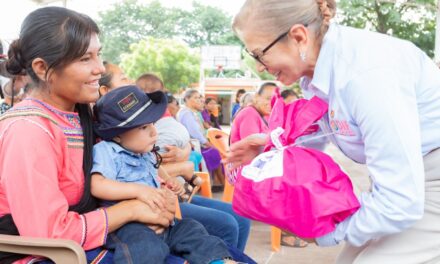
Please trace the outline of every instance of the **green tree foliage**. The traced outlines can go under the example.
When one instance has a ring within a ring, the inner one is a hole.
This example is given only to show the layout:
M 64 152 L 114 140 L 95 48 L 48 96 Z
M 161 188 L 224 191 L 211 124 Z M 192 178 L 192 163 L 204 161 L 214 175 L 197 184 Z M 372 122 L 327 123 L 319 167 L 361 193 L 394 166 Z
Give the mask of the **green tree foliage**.
M 402 0 L 398 1 L 394 0 L 340 0 L 338 4 L 338 8 L 341 12 L 342 19 L 341 24 L 347 25 L 359 28 L 366 28 L 408 40 L 414 43 L 423 50 L 430 56 L 434 56 L 435 34 L 435 20 L 436 0 Z
M 165 39 L 176 39 L 185 41 L 191 47 L 197 47 L 208 44 L 235 44 L 239 43 L 238 39 L 233 35 L 230 25 L 231 17 L 218 8 L 202 5 L 197 2 L 193 2 L 193 9 L 189 11 L 173 8 L 168 8 L 161 5 L 160 1 L 153 1 L 146 5 L 138 3 L 136 0 L 126 0 L 121 3 L 117 4 L 111 9 L 105 12 L 100 13 L 99 25 L 101 29 L 101 36 L 103 44 L 103 58 L 114 63 L 120 63 L 120 54 L 129 52 L 130 43 L 137 43 L 141 40 L 150 37 Z
M 238 45 L 241 43 L 233 33 L 230 25 L 231 23 L 231 17 L 223 11 L 215 7 L 203 5 L 197 2 L 193 2 L 193 9 L 190 11 L 181 11 L 180 17 L 178 19 L 177 25 L 182 39 L 192 47 L 200 47 L 206 45 L 219 45 L 234 44 Z
M 135 79 L 141 75 L 148 72 L 157 74 L 164 81 L 166 88 L 172 92 L 176 92 L 181 88 L 186 87 L 191 83 L 197 82 L 199 78 L 200 59 L 197 53 L 192 50 L 184 43 L 174 40 L 148 38 L 130 46 L 130 53 L 121 55 L 122 59 L 121 66 L 129 77 Z

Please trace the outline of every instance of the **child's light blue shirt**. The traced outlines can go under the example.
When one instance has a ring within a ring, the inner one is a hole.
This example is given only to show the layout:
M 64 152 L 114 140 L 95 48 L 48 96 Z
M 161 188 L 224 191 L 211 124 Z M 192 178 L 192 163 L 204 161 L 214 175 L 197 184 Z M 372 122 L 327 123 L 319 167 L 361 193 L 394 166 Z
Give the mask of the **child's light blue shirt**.
M 142 154 L 137 154 L 125 149 L 116 143 L 109 141 L 102 141 L 93 147 L 93 165 L 91 173 L 100 173 L 105 177 L 119 182 L 138 183 L 157 188 L 159 188 L 160 184 L 158 177 L 157 170 L 154 166 L 156 159 L 153 153 L 150 152 Z

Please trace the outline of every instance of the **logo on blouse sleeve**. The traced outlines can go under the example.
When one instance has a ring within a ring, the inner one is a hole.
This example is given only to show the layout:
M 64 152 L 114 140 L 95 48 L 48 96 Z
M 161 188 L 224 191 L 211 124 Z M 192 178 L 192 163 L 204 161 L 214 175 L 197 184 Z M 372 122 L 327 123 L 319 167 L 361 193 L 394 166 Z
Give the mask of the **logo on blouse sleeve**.
M 355 132 L 351 129 L 349 122 L 346 120 L 339 119 L 335 119 L 335 112 L 336 111 L 332 110 L 330 112 L 330 120 L 329 124 L 332 130 L 337 134 L 347 136 L 355 136 Z

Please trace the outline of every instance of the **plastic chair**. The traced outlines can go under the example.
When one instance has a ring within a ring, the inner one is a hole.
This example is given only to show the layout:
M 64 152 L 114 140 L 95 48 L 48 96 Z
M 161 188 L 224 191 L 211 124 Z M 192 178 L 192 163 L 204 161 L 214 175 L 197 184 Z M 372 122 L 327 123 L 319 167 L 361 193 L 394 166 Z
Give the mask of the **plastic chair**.
M 227 154 L 229 150 L 229 134 L 219 129 L 215 128 L 209 128 L 207 132 L 207 137 L 211 144 L 217 149 L 218 149 L 222 158 L 226 158 Z M 234 189 L 233 185 L 230 184 L 228 180 L 225 180 L 224 192 L 223 193 L 222 201 L 231 203 L 233 195 Z
M 0 235 L 0 251 L 27 255 L 34 255 L 46 257 L 56 263 L 69 264 L 87 264 L 86 256 L 83 248 L 79 244 L 72 240 L 60 239 L 36 238 L 30 237 L 6 235 Z M 173 256 L 169 256 L 167 259 L 167 263 L 184 263 L 183 259 Z M 180 207 L 178 201 L 176 201 L 176 211 L 175 215 L 177 219 L 182 219 Z
M 50 259 L 56 263 L 71 264 L 87 264 L 85 253 L 81 246 L 77 243 L 71 240 L 38 238 L 6 235 L 0 235 L 0 251 L 29 255 L 34 255 L 43 256 Z

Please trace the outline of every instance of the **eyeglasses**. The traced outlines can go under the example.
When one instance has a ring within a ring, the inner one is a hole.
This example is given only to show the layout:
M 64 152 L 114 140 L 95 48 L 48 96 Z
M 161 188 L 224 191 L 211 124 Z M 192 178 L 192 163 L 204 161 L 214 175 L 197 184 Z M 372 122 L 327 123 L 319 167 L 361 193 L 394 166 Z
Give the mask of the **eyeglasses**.
M 280 35 L 272 42 L 265 48 L 260 51 L 258 50 L 255 52 L 250 51 L 246 49 L 245 50 L 247 53 L 257 61 L 263 65 L 266 66 L 262 60 L 261 58 L 265 55 L 266 52 L 278 42 L 286 36 L 287 36 L 290 30 Z

